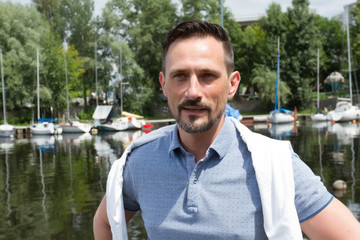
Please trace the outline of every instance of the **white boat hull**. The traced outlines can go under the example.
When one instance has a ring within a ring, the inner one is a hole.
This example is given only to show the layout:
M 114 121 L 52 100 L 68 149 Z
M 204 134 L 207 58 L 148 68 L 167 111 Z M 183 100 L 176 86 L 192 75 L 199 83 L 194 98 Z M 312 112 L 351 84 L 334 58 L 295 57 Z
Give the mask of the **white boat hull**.
M 351 105 L 351 103 L 343 101 L 341 101 L 337 103 L 335 110 L 329 112 L 328 117 L 329 115 L 329 120 L 332 121 L 338 122 L 345 121 L 360 120 L 360 109 L 356 106 Z
M 141 129 L 145 122 L 144 120 L 140 120 L 133 117 L 122 117 L 115 120 L 111 123 L 107 124 L 102 124 L 96 127 L 99 129 L 105 131 L 117 131 L 132 130 L 136 130 Z
M 276 112 L 275 113 L 271 113 L 269 117 L 269 121 L 274 124 L 289 123 L 294 121 L 294 117 L 292 115 L 284 113 Z
M 0 125 L 0 137 L 11 137 L 15 136 L 15 129 L 12 125 L 4 124 L 2 125 Z
M 62 129 L 61 127 L 57 126 L 52 123 L 49 123 L 46 122 L 42 123 L 37 123 L 32 125 L 31 127 L 31 131 L 33 135 L 50 135 L 61 134 L 63 130 Z
M 327 121 L 328 119 L 327 115 L 319 113 L 315 113 L 317 114 L 311 116 L 312 121 L 316 122 Z
M 74 122 L 71 124 L 61 124 L 60 126 L 62 127 L 63 131 L 63 133 L 86 133 L 90 132 L 90 131 L 92 127 L 90 124 L 82 123 L 78 122 Z

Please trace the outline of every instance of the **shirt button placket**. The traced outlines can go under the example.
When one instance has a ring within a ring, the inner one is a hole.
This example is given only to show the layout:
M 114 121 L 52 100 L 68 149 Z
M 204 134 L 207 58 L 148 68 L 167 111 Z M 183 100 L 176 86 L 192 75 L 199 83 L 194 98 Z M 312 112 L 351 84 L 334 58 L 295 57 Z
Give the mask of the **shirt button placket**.
M 199 180 L 196 176 L 197 168 L 196 166 L 189 180 L 187 200 L 187 203 L 188 211 L 193 214 L 197 213 L 198 209 L 198 198 L 200 183 L 199 185 Z

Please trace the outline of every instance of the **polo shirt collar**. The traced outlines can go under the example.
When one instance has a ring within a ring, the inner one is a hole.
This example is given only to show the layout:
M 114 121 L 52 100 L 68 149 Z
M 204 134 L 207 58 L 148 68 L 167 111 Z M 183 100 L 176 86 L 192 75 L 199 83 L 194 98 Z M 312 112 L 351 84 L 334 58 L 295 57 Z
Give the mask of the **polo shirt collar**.
M 171 157 L 171 153 L 175 151 L 176 149 L 180 149 L 182 148 L 179 137 L 178 129 L 178 125 L 176 123 L 173 131 L 171 135 L 171 139 L 169 148 L 168 153 L 170 158 Z
M 225 115 L 225 119 L 224 124 L 222 128 L 209 148 L 216 152 L 219 156 L 221 158 L 223 158 L 228 150 L 230 145 L 233 140 L 233 138 L 229 136 L 234 136 L 235 129 L 233 126 L 232 122 Z M 170 158 L 172 154 L 176 149 L 183 149 L 183 148 L 180 142 L 177 123 L 172 134 L 169 148 L 168 153 Z
M 209 148 L 213 150 L 219 155 L 220 159 L 224 157 L 228 150 L 234 138 L 233 137 L 235 132 L 235 128 L 230 120 L 225 115 L 225 119 L 224 124 L 222 128 Z

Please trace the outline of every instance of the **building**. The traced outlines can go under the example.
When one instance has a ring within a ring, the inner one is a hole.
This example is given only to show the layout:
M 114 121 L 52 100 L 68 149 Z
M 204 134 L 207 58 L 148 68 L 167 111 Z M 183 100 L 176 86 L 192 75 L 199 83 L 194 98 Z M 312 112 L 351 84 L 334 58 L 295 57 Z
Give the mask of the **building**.
M 260 18 L 266 15 L 262 14 L 254 14 L 252 15 L 248 15 L 235 18 L 236 22 L 237 22 L 241 25 L 242 29 L 244 29 L 249 26 L 251 26 L 258 23 Z

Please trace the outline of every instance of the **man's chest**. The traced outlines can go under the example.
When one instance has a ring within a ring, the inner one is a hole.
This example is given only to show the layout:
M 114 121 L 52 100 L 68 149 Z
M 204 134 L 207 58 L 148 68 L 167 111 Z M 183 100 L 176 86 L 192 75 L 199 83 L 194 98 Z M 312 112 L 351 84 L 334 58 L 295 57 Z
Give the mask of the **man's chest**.
M 218 161 L 214 160 L 197 164 L 189 177 L 187 172 L 186 161 L 179 161 L 169 164 L 143 166 L 139 173 L 139 178 L 135 177 L 134 187 L 148 234 L 159 237 L 159 234 L 170 233 L 182 229 L 182 237 L 191 238 L 199 235 L 208 237 L 221 235 L 236 236 L 242 236 L 251 239 L 257 231 L 263 233 L 261 203 L 254 171 L 251 164 L 246 164 L 243 160 L 231 161 L 225 158 Z

